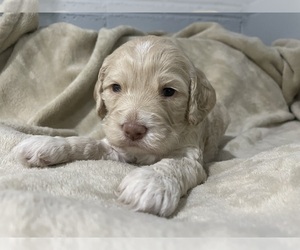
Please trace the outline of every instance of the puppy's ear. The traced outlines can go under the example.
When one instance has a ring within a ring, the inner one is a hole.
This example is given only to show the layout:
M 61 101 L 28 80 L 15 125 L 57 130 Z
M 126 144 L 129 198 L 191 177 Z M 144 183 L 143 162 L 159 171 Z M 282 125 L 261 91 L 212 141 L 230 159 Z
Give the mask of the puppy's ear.
M 105 59 L 99 72 L 98 76 L 98 80 L 95 86 L 94 91 L 94 98 L 96 101 L 96 108 L 97 112 L 101 119 L 103 119 L 105 116 L 107 112 L 105 104 L 102 98 L 103 87 L 102 89 L 104 79 L 108 64 L 107 65 L 107 60 Z
M 196 68 L 196 72 L 191 77 L 189 104 L 188 116 L 188 120 L 190 124 L 195 125 L 199 124 L 207 115 L 212 109 L 215 105 L 216 101 L 216 94 L 214 88 L 213 88 L 203 72 Z

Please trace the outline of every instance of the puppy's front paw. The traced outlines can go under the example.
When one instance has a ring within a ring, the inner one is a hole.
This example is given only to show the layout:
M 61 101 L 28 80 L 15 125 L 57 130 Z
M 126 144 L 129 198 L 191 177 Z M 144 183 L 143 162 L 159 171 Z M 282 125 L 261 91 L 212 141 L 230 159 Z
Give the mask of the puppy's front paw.
M 158 215 L 163 216 L 168 216 L 172 214 L 176 209 L 180 199 L 181 194 L 179 185 L 177 181 L 171 177 L 164 176 L 160 173 L 156 172 L 153 168 L 149 167 L 145 167 L 141 168 L 138 168 L 129 173 L 123 180 L 119 186 L 118 190 L 119 194 L 119 200 L 130 207 L 136 211 L 139 211 Z
M 25 165 L 31 167 L 44 167 L 64 162 L 68 155 L 67 144 L 64 138 L 57 137 L 43 136 L 32 136 L 22 141 L 13 149 L 13 153 L 18 160 Z

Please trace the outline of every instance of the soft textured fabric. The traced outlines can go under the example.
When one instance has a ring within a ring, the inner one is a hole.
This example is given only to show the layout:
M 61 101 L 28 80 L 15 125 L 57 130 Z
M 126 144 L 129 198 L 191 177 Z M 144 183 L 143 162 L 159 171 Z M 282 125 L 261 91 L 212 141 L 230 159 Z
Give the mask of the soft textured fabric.
M 168 219 L 146 214 L 133 212 L 117 202 L 114 191 L 122 179 L 135 166 L 111 161 L 79 161 L 44 169 L 27 169 L 15 160 L 11 150 L 17 143 L 32 134 L 58 135 L 62 136 L 81 135 L 98 138 L 102 136 L 100 121 L 96 114 L 93 90 L 103 59 L 119 45 L 135 36 L 142 36 L 147 34 L 125 26 L 97 31 L 86 30 L 64 23 L 58 23 L 39 30 L 37 15 L 28 13 L 3 14 L 0 18 L 0 226 L 0 236 L 203 236 L 300 236 L 300 123 L 295 117 L 300 118 L 299 92 L 300 56 L 300 42 L 295 40 L 281 40 L 268 47 L 259 40 L 231 32 L 214 23 L 195 23 L 177 33 L 169 35 L 185 52 L 196 66 L 203 70 L 216 90 L 218 99 L 228 108 L 232 121 L 220 146 L 220 152 L 215 161 L 209 164 L 209 177 L 207 182 L 191 190 L 187 196 L 182 198 L 176 213 Z

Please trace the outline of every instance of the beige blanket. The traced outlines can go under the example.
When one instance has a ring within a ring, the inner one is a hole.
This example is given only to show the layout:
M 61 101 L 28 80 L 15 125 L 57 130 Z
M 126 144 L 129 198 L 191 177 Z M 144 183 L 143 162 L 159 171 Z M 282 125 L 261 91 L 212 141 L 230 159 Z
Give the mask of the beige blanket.
M 207 182 L 191 190 L 187 196 L 182 198 L 179 208 L 173 216 L 167 219 L 147 214 L 131 212 L 117 202 L 114 191 L 121 179 L 134 167 L 123 163 L 107 161 L 80 161 L 66 164 L 56 168 L 40 169 L 26 169 L 15 160 L 10 151 L 16 144 L 31 134 L 40 134 L 68 136 L 77 134 L 99 138 L 102 134 L 100 121 L 95 112 L 95 104 L 92 93 L 103 59 L 117 46 L 131 37 L 145 34 L 130 27 L 121 26 L 113 29 L 102 29 L 98 31 L 86 30 L 64 23 L 58 23 L 37 31 L 38 23 L 36 14 L 4 14 L 0 19 L 0 226 L 0 236 L 212 236 L 300 236 L 300 226 L 300 122 L 294 117 L 300 118 L 300 78 L 300 42 L 295 40 L 281 40 L 268 47 L 257 39 L 230 32 L 215 23 L 196 23 L 176 33 L 171 35 L 196 65 L 204 71 L 216 90 L 219 100 L 227 106 L 232 121 L 220 146 L 220 152 L 215 162 L 210 164 L 210 175 Z

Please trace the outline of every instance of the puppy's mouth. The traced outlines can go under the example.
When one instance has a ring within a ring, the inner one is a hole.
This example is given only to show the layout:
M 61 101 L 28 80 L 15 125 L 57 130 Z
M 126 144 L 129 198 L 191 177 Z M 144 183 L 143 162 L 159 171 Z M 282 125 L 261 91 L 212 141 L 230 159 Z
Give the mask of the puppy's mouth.
M 118 146 L 121 148 L 130 148 L 128 147 L 137 148 L 142 148 L 143 146 L 142 139 L 137 141 L 133 141 L 129 139 L 126 138 L 124 139 L 121 141 L 120 141 Z
M 118 142 L 116 146 L 123 149 L 124 150 L 129 149 L 127 150 L 133 149 L 131 150 L 145 151 L 143 152 L 152 151 L 149 146 L 149 145 L 146 144 L 144 139 L 135 140 L 131 140 L 131 139 L 124 137 L 126 138 L 124 138 Z

